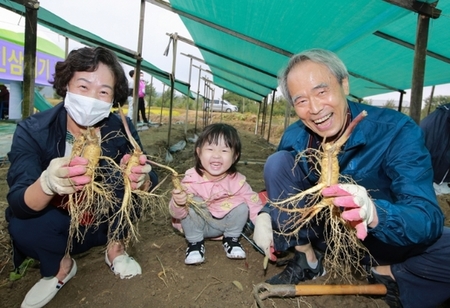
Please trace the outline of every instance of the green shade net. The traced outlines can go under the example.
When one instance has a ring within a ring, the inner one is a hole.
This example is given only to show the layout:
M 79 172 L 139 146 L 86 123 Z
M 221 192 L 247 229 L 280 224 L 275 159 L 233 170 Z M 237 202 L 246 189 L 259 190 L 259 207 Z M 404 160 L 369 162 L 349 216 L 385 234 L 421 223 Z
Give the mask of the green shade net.
M 255 96 L 265 96 L 277 87 L 277 76 L 292 55 L 306 49 L 321 48 L 336 52 L 346 65 L 350 74 L 350 94 L 358 98 L 411 88 L 414 62 L 414 48 L 418 18 L 419 14 L 380 0 L 359 1 L 347 0 L 338 1 L 274 0 L 243 1 L 239 0 L 170 0 L 171 7 L 181 18 L 213 74 L 214 83 L 238 94 L 246 91 Z M 424 86 L 450 83 L 450 41 L 448 31 L 450 27 L 450 1 L 439 1 L 436 7 L 442 11 L 440 18 L 430 20 L 425 73 Z M 235 84 L 224 81 L 236 79 L 223 74 L 223 69 L 237 76 L 246 77 Z M 395 40 L 386 39 L 385 34 L 395 38 Z M 423 1 L 430 4 L 434 1 Z

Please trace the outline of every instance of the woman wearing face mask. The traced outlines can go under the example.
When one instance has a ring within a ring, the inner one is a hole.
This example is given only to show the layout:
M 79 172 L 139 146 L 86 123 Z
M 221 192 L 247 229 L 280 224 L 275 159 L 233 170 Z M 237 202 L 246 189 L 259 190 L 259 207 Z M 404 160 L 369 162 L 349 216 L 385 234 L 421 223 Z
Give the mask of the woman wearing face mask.
M 21 307 L 41 307 L 48 303 L 64 285 L 76 274 L 77 268 L 75 260 L 65 254 L 67 243 L 70 217 L 64 207 L 64 196 L 74 193 L 91 181 L 85 174 L 88 161 L 80 157 L 70 158 L 73 140 L 87 127 L 94 127 L 101 140 L 102 155 L 114 159 L 119 165 L 128 159 L 133 147 L 125 136 L 124 127 L 119 117 L 110 112 L 114 102 L 122 104 L 128 97 L 128 82 L 122 67 L 114 53 L 106 49 L 85 47 L 71 52 L 65 61 L 56 63 L 53 86 L 59 96 L 64 97 L 64 101 L 49 110 L 35 114 L 18 123 L 8 157 L 10 164 L 7 180 L 10 189 L 7 196 L 9 205 L 6 214 L 14 251 L 14 264 L 16 269 L 27 256 L 40 261 L 41 278 L 27 293 Z M 123 243 L 119 237 L 105 250 L 105 262 L 115 274 L 123 278 L 130 278 L 142 273 L 139 264 L 125 252 Z M 95 246 L 105 245 L 108 241 L 108 226 L 106 222 L 98 228 L 87 225 L 80 227 L 89 229 L 81 243 L 74 238 L 70 255 L 84 252 Z M 133 168 L 130 178 L 133 189 L 148 190 L 157 184 L 157 176 L 145 162 L 145 157 L 141 157 L 141 165 Z M 123 197 L 123 187 L 117 187 L 115 193 L 119 200 Z M 138 135 L 132 124 L 128 123 L 135 139 L 140 144 Z M 114 138 L 102 138 L 114 131 Z M 100 165 L 105 165 L 105 161 L 100 160 Z

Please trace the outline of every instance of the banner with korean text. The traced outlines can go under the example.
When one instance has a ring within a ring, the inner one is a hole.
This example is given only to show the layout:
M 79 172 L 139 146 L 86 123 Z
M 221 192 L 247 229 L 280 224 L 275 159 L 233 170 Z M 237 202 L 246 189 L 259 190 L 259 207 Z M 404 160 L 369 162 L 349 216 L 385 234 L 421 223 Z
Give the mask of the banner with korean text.
M 8 41 L 0 39 L 0 79 L 16 81 L 23 81 L 24 53 L 24 47 Z M 50 85 L 49 81 L 52 80 L 56 62 L 64 60 L 61 58 L 38 51 L 36 53 L 36 76 L 35 81 L 36 85 Z

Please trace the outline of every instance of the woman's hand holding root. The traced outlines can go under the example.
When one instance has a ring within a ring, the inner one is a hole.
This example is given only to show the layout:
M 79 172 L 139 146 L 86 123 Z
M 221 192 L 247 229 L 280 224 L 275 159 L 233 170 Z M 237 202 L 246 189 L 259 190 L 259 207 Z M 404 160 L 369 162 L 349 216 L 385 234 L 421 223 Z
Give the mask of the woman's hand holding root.
M 135 166 L 131 168 L 131 172 L 128 177 L 131 183 L 131 189 L 134 190 L 142 188 L 143 184 L 149 179 L 149 174 L 152 169 L 150 165 L 146 163 L 148 158 L 144 155 L 140 155 L 139 160 L 139 165 Z M 131 156 L 130 154 L 125 154 L 121 160 L 120 165 L 122 166 L 126 166 Z M 150 184 L 148 188 L 150 188 Z
M 88 159 L 77 156 L 72 159 L 68 157 L 62 157 L 53 159 L 46 170 L 41 173 L 40 180 L 41 188 L 46 195 L 54 195 L 56 194 L 63 195 L 71 194 L 82 189 L 84 185 L 89 183 L 92 179 L 88 176 L 84 175 L 87 171 Z
M 373 222 L 376 224 L 378 218 L 375 206 L 364 187 L 352 184 L 337 184 L 324 188 L 322 192 L 323 197 L 332 197 L 334 205 L 344 208 L 344 210 L 341 214 L 341 217 L 349 222 L 356 229 L 358 238 L 364 240 L 367 235 L 367 226 Z

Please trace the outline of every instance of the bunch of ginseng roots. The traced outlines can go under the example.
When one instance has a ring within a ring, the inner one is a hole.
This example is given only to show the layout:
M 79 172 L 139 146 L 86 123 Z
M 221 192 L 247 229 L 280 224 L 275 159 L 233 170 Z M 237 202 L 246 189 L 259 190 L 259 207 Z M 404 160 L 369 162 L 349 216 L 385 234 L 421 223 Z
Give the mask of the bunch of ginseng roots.
M 119 166 L 112 158 L 101 155 L 101 142 L 99 133 L 95 128 L 89 127 L 79 136 L 75 139 L 72 150 L 71 157 L 80 156 L 89 160 L 86 175 L 91 177 L 91 181 L 79 191 L 70 195 L 66 207 L 71 217 L 71 221 L 67 248 L 66 253 L 70 252 L 73 239 L 82 242 L 88 229 L 86 225 L 96 227 L 104 223 L 108 223 L 108 244 L 121 239 L 127 247 L 131 241 L 139 241 L 138 221 L 148 212 L 165 211 L 163 196 L 153 193 L 156 187 L 152 187 L 152 192 L 131 188 L 131 182 L 129 178 L 132 168 L 139 165 L 139 157 L 144 153 L 133 137 L 120 107 L 120 113 L 127 137 L 134 148 L 126 165 Z M 117 198 L 115 189 L 123 187 L 123 198 Z M 106 136 L 103 138 L 124 138 L 123 134 L 116 132 L 114 136 Z M 99 165 L 100 160 L 104 160 L 105 164 Z
M 324 237 L 327 248 L 325 252 L 324 265 L 330 275 L 328 279 L 336 278 L 351 282 L 355 276 L 367 276 L 366 266 L 361 265 L 361 260 L 370 255 L 367 249 L 356 236 L 356 230 L 345 220 L 340 216 L 341 210 L 333 204 L 333 198 L 321 196 L 322 190 L 331 185 L 341 183 L 355 183 L 351 178 L 341 175 L 339 170 L 338 155 L 341 148 L 348 139 L 355 126 L 366 116 L 367 112 L 363 111 L 350 123 L 340 138 L 333 142 L 323 143 L 320 150 L 312 149 L 307 149 L 296 156 L 295 165 L 300 161 L 305 159 L 315 164 L 314 170 L 320 174 L 319 182 L 312 187 L 280 201 L 269 201 L 271 205 L 289 214 L 289 219 L 281 224 L 288 227 L 277 232 L 287 239 L 297 236 L 301 228 L 308 228 L 313 231 L 315 224 L 321 222 L 325 226 Z M 304 202 L 304 207 L 299 207 L 298 202 Z

